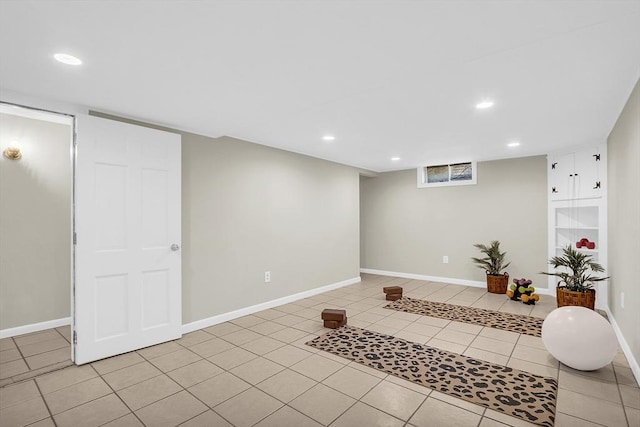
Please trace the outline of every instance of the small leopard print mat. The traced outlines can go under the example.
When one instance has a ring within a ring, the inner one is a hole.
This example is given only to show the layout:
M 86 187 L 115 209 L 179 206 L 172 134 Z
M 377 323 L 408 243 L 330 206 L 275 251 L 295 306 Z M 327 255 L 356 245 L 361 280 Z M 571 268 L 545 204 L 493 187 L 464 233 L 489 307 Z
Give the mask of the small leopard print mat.
M 456 321 L 499 329 L 517 333 L 529 335 L 537 337 L 541 337 L 541 330 L 544 319 L 535 317 L 464 306 L 435 302 L 404 297 L 383 307 L 385 308 L 410 313 Z
M 310 346 L 441 392 L 503 413 L 542 426 L 554 426 L 558 384 L 555 379 L 541 376 L 408 341 L 376 332 L 349 326 L 343 326 L 305 343 Z

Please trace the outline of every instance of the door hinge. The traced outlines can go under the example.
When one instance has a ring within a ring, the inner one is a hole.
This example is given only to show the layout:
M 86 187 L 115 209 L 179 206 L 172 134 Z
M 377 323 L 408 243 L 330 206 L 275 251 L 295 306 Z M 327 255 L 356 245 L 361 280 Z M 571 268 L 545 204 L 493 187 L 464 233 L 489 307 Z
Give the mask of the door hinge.
M 75 231 L 73 234 L 73 243 L 74 245 L 77 244 L 77 235 Z
M 601 155 L 599 154 L 595 154 L 591 156 L 595 157 L 595 161 L 600 161 L 601 159 Z
M 73 333 L 73 344 L 77 344 L 77 333 L 75 330 Z
M 601 187 L 601 183 L 602 182 L 598 181 L 594 184 L 596 185 L 592 188 L 595 189 L 600 189 Z

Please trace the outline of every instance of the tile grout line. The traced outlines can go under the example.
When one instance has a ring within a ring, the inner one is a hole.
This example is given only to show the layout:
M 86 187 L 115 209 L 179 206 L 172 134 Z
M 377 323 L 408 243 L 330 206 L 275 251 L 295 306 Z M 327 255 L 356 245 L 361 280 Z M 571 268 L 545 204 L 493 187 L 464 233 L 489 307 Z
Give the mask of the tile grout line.
M 26 360 L 26 358 L 23 353 L 20 347 L 17 342 L 16 343 L 15 337 L 11 337 L 12 340 L 22 360 L 27 367 L 29 372 L 31 369 L 29 365 Z
M 112 394 L 116 394 L 110 384 L 89 364 L 96 374 L 96 377 L 89 378 L 73 384 L 58 389 L 46 394 L 52 394 L 62 390 L 64 390 L 80 384 L 84 383 L 93 379 L 99 378 L 112 390 Z M 106 394 L 68 408 L 56 414 L 55 415 L 59 415 L 79 407 L 95 401 L 100 399 L 109 395 L 110 394 Z M 48 405 L 45 398 L 44 399 L 45 394 L 41 392 L 43 400 L 49 409 Z M 51 418 L 57 426 L 53 413 L 49 410 L 51 414 Z M 113 421 L 114 420 L 110 420 L 106 423 Z M 34 382 L 38 383 L 36 382 L 34 377 Z M 38 388 L 40 390 L 39 385 Z M 116 418 L 118 419 L 122 417 Z
M 41 398 L 49 414 L 49 418 L 51 419 L 54 424 L 54 426 L 57 426 L 57 423 L 54 418 L 51 410 L 48 403 L 45 398 L 39 385 L 35 379 L 34 377 L 33 381 L 37 389 L 40 394 L 40 398 Z M 41 421 L 42 420 L 38 420 L 37 422 Z
M 60 363 L 65 363 L 63 362 L 59 362 L 56 364 L 47 366 L 34 370 L 27 371 L 19 374 L 17 374 L 11 377 L 6 378 L 13 381 L 4 385 L 0 387 L 3 388 L 8 386 L 20 384 L 27 381 L 55 372 L 68 368 L 75 365 L 73 363 L 55 368 L 49 371 L 41 372 L 35 372 L 41 369 L 50 367 L 54 367 Z M 20 377 L 25 376 L 19 380 L 15 380 L 16 377 Z
M 410 420 L 420 408 L 427 400 L 431 394 L 431 390 L 427 395 L 424 395 L 424 399 L 408 417 L 406 421 L 405 421 L 398 417 L 383 410 L 379 408 L 377 408 L 365 402 L 360 399 L 359 398 L 357 402 L 359 402 L 365 405 L 381 412 L 394 418 L 399 420 L 404 423 L 404 426 L 408 424 Z
M 165 397 L 142 407 L 137 410 L 147 407 L 169 397 L 177 394 L 184 391 L 201 403 L 208 409 L 202 412 L 197 414 L 181 423 L 178 425 L 181 425 L 201 415 L 209 410 L 213 411 L 215 413 L 226 421 L 232 424 L 232 423 L 219 413 L 212 407 L 210 406 L 195 395 L 187 388 L 186 388 L 169 376 L 168 373 L 163 371 L 155 365 L 153 364 L 152 359 L 147 359 L 144 355 L 140 355 L 146 361 L 161 371 L 163 375 L 167 376 L 170 380 L 174 381 L 182 390 Z M 233 376 L 250 385 L 250 387 L 237 393 L 218 403 L 216 406 L 218 406 L 231 399 L 237 396 L 254 387 L 257 388 L 256 386 L 248 382 L 229 371 L 221 367 L 210 361 L 206 358 L 196 353 L 189 348 L 179 343 L 177 343 L 187 350 L 201 358 L 201 359 L 192 363 L 191 364 L 196 363 L 202 360 L 206 360 L 221 369 L 222 369 L 222 372 L 191 386 L 192 387 L 196 385 L 218 376 L 223 373 L 227 373 Z M 172 372 L 185 366 L 189 366 L 190 364 L 188 364 L 181 367 L 174 369 L 168 372 Z M 157 357 L 161 357 L 176 352 L 171 352 Z M 233 345 L 237 348 L 242 348 L 232 343 L 228 343 Z M 237 366 L 241 366 L 251 361 L 248 361 L 244 363 Z M 273 398 L 276 398 L 267 393 L 266 394 Z M 215 338 L 222 339 L 221 337 L 213 337 Z M 243 327 L 241 329 L 249 329 Z M 172 342 L 178 341 L 177 339 Z M 259 354 L 258 357 L 262 357 Z M 244 349 L 248 352 L 249 350 Z M 211 340 L 206 340 L 205 342 Z M 264 379 L 272 378 L 270 377 Z M 214 356 L 215 354 L 211 356 L 210 357 Z M 287 405 L 284 402 L 282 403 Z M 263 390 L 257 389 L 261 391 Z M 280 401 L 279 399 L 276 400 Z M 239 331 L 234 331 L 237 332 Z M 227 342 L 229 341 L 224 341 Z M 198 344 L 193 344 L 196 345 Z M 256 353 L 251 353 L 254 354 Z M 256 359 L 251 359 L 254 360 Z M 278 373 L 274 374 L 275 375 Z M 158 376 L 154 377 L 155 378 Z
M 616 380 L 616 382 L 618 393 L 620 400 L 623 412 L 624 413 L 627 424 L 629 427 L 631 424 L 631 420 L 630 420 L 628 412 L 622 396 L 622 393 L 620 389 L 621 384 L 619 382 L 618 378 L 618 374 L 613 365 L 613 363 L 610 364 L 612 364 L 612 368 L 614 372 L 614 376 Z
M 575 415 L 573 415 L 566 413 L 557 411 L 556 414 L 560 413 L 570 417 L 574 418 L 590 423 L 594 424 L 598 426 L 607 427 L 606 425 L 602 424 L 599 423 L 592 420 L 588 420 L 583 418 L 581 418 Z
M 265 378 L 259 382 L 255 384 L 252 384 L 248 382 L 240 377 L 239 377 L 229 370 L 225 370 L 223 367 L 223 372 L 226 372 L 235 377 L 238 378 L 244 382 L 245 382 L 251 386 L 249 389 L 244 390 L 237 394 L 232 396 L 227 399 L 223 401 L 218 403 L 216 406 L 218 406 L 231 399 L 245 392 L 251 388 L 255 388 L 260 391 L 264 393 L 268 396 L 274 399 L 283 404 L 283 406 L 289 406 L 289 404 L 270 394 L 261 389 L 258 385 L 264 382 L 277 375 L 285 370 L 290 370 L 297 373 L 298 374 L 315 382 L 315 384 L 309 389 L 294 398 L 293 400 L 312 388 L 320 384 L 337 392 L 343 394 L 345 394 L 345 396 L 350 397 L 354 399 L 354 404 L 349 407 L 345 410 L 345 412 L 358 402 L 360 401 L 360 399 L 356 399 L 346 394 L 341 391 L 334 388 L 328 385 L 323 382 L 324 381 L 333 375 L 340 371 L 344 369 L 349 365 L 347 364 L 342 364 L 342 366 L 335 372 L 334 372 L 323 379 L 319 381 L 318 381 L 290 368 L 294 365 L 288 366 L 286 366 L 279 363 L 275 361 L 271 361 L 274 363 L 284 368 L 284 369 L 277 372 Z M 361 371 L 359 371 L 366 375 L 368 375 L 379 380 L 376 384 L 376 385 L 383 381 L 385 379 L 383 378 L 379 378 L 365 372 Z M 307 359 L 317 353 L 310 353 L 306 358 L 301 360 L 295 363 L 299 363 L 302 361 Z M 260 357 L 264 358 L 265 355 L 261 355 L 251 352 L 250 350 L 244 349 L 245 350 L 250 352 L 258 357 Z M 254 360 L 256 359 L 252 359 L 251 361 L 248 361 L 233 368 L 231 369 L 234 369 L 245 364 L 249 363 Z M 214 409 L 214 408 L 209 407 L 206 403 L 201 401 L 206 406 L 215 412 L 219 415 L 222 416 L 221 414 L 217 413 Z M 271 415 L 273 412 L 264 417 L 260 420 L 257 422 L 259 422 Z M 371 387 L 367 393 L 376 386 L 375 385 Z M 185 389 L 185 391 L 189 392 L 191 395 L 190 391 Z M 341 413 L 336 419 L 343 414 Z M 152 363 L 151 360 L 147 360 L 151 363 Z M 196 396 L 194 395 L 195 398 L 199 400 Z M 243 348 L 239 346 L 235 347 L 241 348 Z M 168 373 L 164 374 L 168 376 Z M 245 329 L 250 329 L 248 328 L 242 328 Z M 281 406 L 278 410 L 282 408 Z M 268 359 L 266 360 L 270 360 L 272 359 Z M 335 363 L 339 363 L 341 362 L 337 362 Z M 331 360 L 330 358 L 327 359 Z M 356 368 L 351 368 L 354 369 Z M 196 415 L 197 416 L 200 414 Z M 387 414 L 390 415 L 392 414 Z
M 146 425 L 139 417 L 136 413 L 122 398 L 118 393 L 104 377 L 91 365 L 89 365 L 98 376 L 109 388 L 112 392 L 112 394 L 116 396 L 137 420 L 144 426 Z M 121 417 L 119 417 L 113 420 L 110 420 L 100 425 L 104 425 L 121 418 L 123 418 L 129 414 L 126 414 Z M 137 383 L 130 386 L 131 387 L 145 381 L 144 379 L 143 381 Z M 146 380 L 156 378 L 161 375 L 158 375 Z M 108 372 L 111 373 L 119 370 Z M 127 387 L 122 389 L 123 390 L 129 387 Z M 135 366 L 134 364 L 129 366 Z M 140 355 L 143 359 L 145 358 Z M 82 406 L 79 405 L 75 407 Z

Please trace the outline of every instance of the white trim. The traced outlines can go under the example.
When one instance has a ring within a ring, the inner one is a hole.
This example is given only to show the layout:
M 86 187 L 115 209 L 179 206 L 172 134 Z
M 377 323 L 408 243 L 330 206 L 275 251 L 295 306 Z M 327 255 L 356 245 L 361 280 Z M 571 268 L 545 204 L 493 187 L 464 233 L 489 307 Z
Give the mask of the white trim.
M 477 287 L 486 287 L 486 282 L 463 279 L 439 277 L 410 273 L 396 272 L 372 269 L 365 268 L 361 268 L 359 272 L 363 273 L 387 276 L 430 281 L 440 282 Z
M 346 286 L 357 283 L 361 281 L 361 277 L 357 277 L 302 292 L 294 294 L 240 309 L 218 315 L 186 324 L 182 325 L 182 333 L 184 334 L 208 327 L 244 316 L 292 302 Z
M 5 338 L 11 337 L 44 330 L 58 327 L 70 325 L 71 323 L 71 317 L 66 317 L 68 318 L 63 318 L 32 324 L 0 330 L 0 339 Z
M 26 118 L 71 126 L 73 126 L 73 117 L 62 113 L 57 113 L 46 111 L 10 104 L 0 101 L 0 113 Z
M 396 272 L 372 269 L 365 268 L 361 268 L 359 272 L 363 273 L 387 276 L 405 278 L 419 280 L 431 281 L 475 287 L 486 288 L 486 282 L 482 281 L 469 280 L 465 279 L 451 278 L 425 275 L 410 273 Z M 536 293 L 544 295 L 550 295 L 555 297 L 555 289 L 550 291 L 549 289 L 536 287 Z
M 638 362 L 635 358 L 630 348 L 609 307 L 605 305 L 604 310 L 607 314 L 609 320 L 617 337 L 619 343 L 626 357 L 630 367 L 632 371 L 639 386 L 640 386 L 640 366 Z
M 546 295 L 554 297 L 555 300 L 556 296 L 556 292 L 555 288 L 552 289 L 535 287 L 536 291 L 536 293 L 543 295 Z
M 15 104 L 29 108 L 40 109 L 58 113 L 71 115 L 84 114 L 88 114 L 88 108 L 81 105 L 62 102 L 52 99 L 44 98 L 10 90 L 0 86 L 1 101 L 6 103 Z

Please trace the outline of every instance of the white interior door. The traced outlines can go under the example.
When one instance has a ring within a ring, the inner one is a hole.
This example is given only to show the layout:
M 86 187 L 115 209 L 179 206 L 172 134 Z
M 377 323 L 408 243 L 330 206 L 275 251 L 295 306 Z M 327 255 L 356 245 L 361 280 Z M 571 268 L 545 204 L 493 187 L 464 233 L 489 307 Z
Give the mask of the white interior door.
M 75 188 L 75 226 L 74 349 L 75 363 L 81 364 L 181 337 L 181 162 L 181 139 L 179 135 L 89 116 L 78 116 L 77 120 Z

